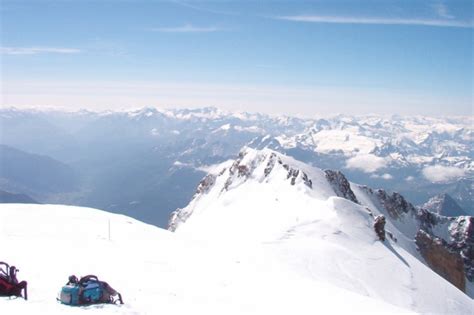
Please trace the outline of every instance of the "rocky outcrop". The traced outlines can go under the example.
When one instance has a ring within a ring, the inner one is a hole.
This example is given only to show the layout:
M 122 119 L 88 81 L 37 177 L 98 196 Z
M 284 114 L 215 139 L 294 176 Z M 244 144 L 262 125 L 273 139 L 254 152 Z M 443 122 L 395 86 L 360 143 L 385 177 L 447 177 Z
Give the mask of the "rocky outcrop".
M 374 218 L 374 228 L 375 232 L 381 241 L 385 241 L 385 227 L 386 221 L 385 216 L 381 215 L 379 215 Z
M 392 219 L 398 220 L 405 214 L 410 213 L 417 217 L 417 209 L 410 203 L 401 195 L 397 192 L 389 193 L 382 189 L 373 190 L 369 187 L 365 186 L 359 186 L 359 188 L 366 192 L 366 193 L 374 198 L 379 202 L 380 206 L 384 208 L 386 212 L 390 217 Z
M 432 231 L 433 227 L 437 225 L 438 224 L 446 223 L 451 220 L 450 219 L 446 217 L 441 217 L 427 210 L 423 209 L 419 209 L 416 213 L 416 217 L 420 227 L 426 231 Z
M 461 290 L 465 293 L 466 287 L 466 278 L 463 259 L 459 253 L 450 249 L 447 243 L 442 239 L 429 234 L 423 230 L 419 230 L 415 238 L 416 244 L 422 256 L 430 267 L 437 273 Z
M 300 169 L 295 169 L 286 164 L 284 164 L 280 159 L 278 164 L 282 164 L 284 168 L 288 171 L 287 178 L 287 179 L 291 179 L 290 180 L 291 185 L 295 185 L 298 177 L 301 177 L 301 179 L 304 183 L 304 184 L 310 188 L 312 188 L 312 181 L 305 172 L 298 170 Z
M 264 170 L 264 174 L 267 178 L 275 166 L 277 157 L 275 153 L 272 153 L 269 158 L 266 166 Z
M 174 232 L 179 225 L 179 224 L 184 223 L 191 214 L 191 213 L 184 212 L 179 208 L 177 209 L 171 213 L 170 218 L 168 222 L 168 226 L 167 229 L 172 232 Z
M 200 182 L 197 188 L 196 193 L 199 194 L 205 193 L 209 191 L 215 183 L 217 177 L 213 174 L 209 174 L 203 178 Z
M 302 179 L 306 186 L 307 186 L 312 189 L 312 181 L 308 176 L 307 174 L 303 172 L 302 175 Z
M 327 180 L 331 185 L 333 189 L 337 196 L 347 199 L 356 203 L 359 203 L 355 195 L 350 186 L 349 182 L 343 174 L 339 171 L 325 170 L 325 175 Z
M 240 183 L 246 181 L 256 167 L 258 161 L 253 160 L 248 164 L 243 164 L 242 161 L 246 155 L 246 151 L 241 151 L 229 170 L 229 176 L 226 181 L 224 185 L 223 191 L 228 190 L 231 185 L 239 179 Z
M 171 213 L 170 218 L 168 222 L 168 230 L 175 231 L 179 224 L 183 223 L 191 216 L 192 212 L 188 211 L 179 208 Z M 193 198 L 194 199 L 198 198 L 200 195 L 208 193 L 214 185 L 216 181 L 217 176 L 213 174 L 208 174 L 201 180 L 196 190 L 196 192 Z M 218 175 L 222 175 L 222 171 L 221 173 Z
M 469 216 L 449 217 L 438 215 L 425 209 L 419 209 L 416 217 L 418 221 L 420 229 L 432 236 L 443 240 L 443 245 L 450 251 L 458 253 L 463 260 L 465 275 L 469 281 L 474 282 L 474 218 Z
M 413 237 L 418 247 L 418 249 L 428 265 L 439 274 L 460 288 L 465 288 L 464 281 L 474 282 L 474 218 L 469 216 L 448 217 L 434 213 L 423 207 L 416 208 L 399 194 L 395 192 L 391 194 L 381 189 L 373 190 L 366 186 L 358 186 L 377 201 L 387 215 L 386 219 L 399 225 L 405 222 L 409 224 L 415 223 L 415 230 L 412 235 L 407 234 L 406 237 Z M 460 281 L 461 273 L 465 279 Z M 392 238 L 390 232 L 385 232 Z M 457 268 L 458 271 L 448 269 Z
M 396 192 L 389 194 L 385 190 L 379 189 L 375 192 L 381 204 L 385 209 L 390 216 L 390 217 L 394 219 L 398 219 L 407 213 L 411 212 L 415 214 L 416 210 L 414 206 L 410 203 L 405 200 L 403 196 Z
M 448 229 L 452 241 L 449 245 L 450 249 L 458 252 L 463 259 L 466 276 L 469 281 L 474 282 L 474 217 L 468 216 L 459 217 L 450 224 Z

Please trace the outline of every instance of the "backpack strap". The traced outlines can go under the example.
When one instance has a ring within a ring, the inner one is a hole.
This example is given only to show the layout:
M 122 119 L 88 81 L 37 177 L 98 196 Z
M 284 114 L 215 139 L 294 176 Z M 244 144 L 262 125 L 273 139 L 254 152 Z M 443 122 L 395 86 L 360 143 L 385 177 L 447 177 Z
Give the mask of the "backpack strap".
M 3 262 L 0 262 L 0 276 L 3 276 L 7 278 L 9 277 L 9 273 L 10 267 L 7 263 Z
M 85 283 L 91 281 L 95 282 L 99 282 L 98 277 L 94 275 L 86 275 L 88 276 L 81 277 L 80 281 L 79 279 L 79 284 L 83 285 Z
M 10 279 L 13 284 L 17 284 L 18 282 L 18 278 L 17 280 L 16 273 L 19 271 L 15 266 L 11 266 L 9 269 L 9 275 Z

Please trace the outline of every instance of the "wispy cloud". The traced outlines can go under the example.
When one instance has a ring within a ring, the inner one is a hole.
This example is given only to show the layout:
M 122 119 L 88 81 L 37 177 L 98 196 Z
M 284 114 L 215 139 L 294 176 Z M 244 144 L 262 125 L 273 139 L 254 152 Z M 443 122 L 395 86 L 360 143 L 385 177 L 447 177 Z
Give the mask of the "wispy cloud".
M 208 27 L 202 27 L 194 26 L 190 24 L 186 24 L 186 25 L 175 27 L 165 27 L 153 28 L 149 28 L 150 31 L 158 32 L 173 33 L 205 33 L 223 31 L 224 29 L 212 26 Z
M 219 10 L 204 7 L 193 4 L 183 1 L 175 0 L 173 2 L 181 6 L 195 10 L 208 13 L 223 15 L 231 15 L 233 16 L 240 15 L 239 13 L 235 12 Z
M 79 49 L 73 48 L 68 48 L 46 47 L 0 47 L 0 53 L 8 55 L 30 55 L 46 53 L 65 54 L 77 54 L 83 52 Z
M 455 17 L 449 13 L 446 5 L 442 3 L 437 3 L 433 5 L 432 6 L 438 16 L 442 18 L 448 19 L 452 19 Z
M 362 24 L 385 25 L 415 25 L 424 26 L 447 27 L 472 28 L 474 25 L 473 21 L 440 20 L 442 19 L 428 19 L 390 18 L 368 17 L 329 16 L 312 15 L 294 15 L 290 16 L 278 16 L 274 18 L 283 20 L 299 22 L 324 23 L 345 24 Z

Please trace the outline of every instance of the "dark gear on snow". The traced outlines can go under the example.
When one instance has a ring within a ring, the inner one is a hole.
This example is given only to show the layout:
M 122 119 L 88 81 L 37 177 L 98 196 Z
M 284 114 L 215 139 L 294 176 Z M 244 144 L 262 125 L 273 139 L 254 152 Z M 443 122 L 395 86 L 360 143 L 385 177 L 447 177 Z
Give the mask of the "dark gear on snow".
M 19 282 L 16 275 L 19 270 L 15 266 L 11 266 L 4 262 L 0 262 L 0 296 L 10 296 L 23 297 L 26 301 L 27 297 L 27 282 L 23 281 Z
M 97 276 L 91 275 L 83 277 L 79 280 L 76 276 L 71 275 L 66 285 L 62 287 L 60 294 L 59 301 L 64 304 L 74 306 L 108 303 L 111 304 L 118 304 L 116 303 L 124 304 L 120 293 L 115 290 L 106 282 L 98 280 Z

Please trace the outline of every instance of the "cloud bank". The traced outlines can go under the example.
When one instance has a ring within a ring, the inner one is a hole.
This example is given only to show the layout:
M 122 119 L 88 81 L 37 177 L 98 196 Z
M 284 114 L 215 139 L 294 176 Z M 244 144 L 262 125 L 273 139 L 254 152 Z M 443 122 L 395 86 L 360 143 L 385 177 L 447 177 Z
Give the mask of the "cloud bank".
M 465 175 L 465 170 L 456 167 L 436 165 L 434 166 L 429 166 L 425 167 L 422 171 L 423 176 L 430 181 L 434 183 L 439 183 L 448 182 L 459 178 Z
M 387 161 L 384 158 L 378 157 L 372 154 L 360 154 L 350 158 L 346 162 L 346 168 L 351 169 L 358 169 L 366 173 L 373 173 L 379 169 L 383 168 L 387 165 Z

